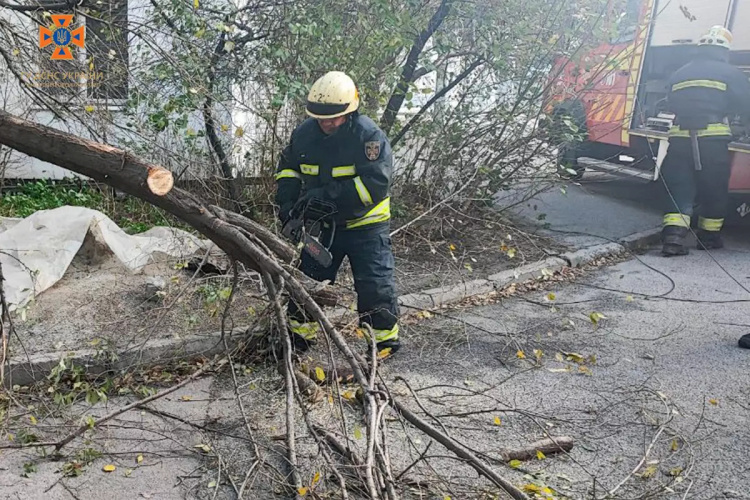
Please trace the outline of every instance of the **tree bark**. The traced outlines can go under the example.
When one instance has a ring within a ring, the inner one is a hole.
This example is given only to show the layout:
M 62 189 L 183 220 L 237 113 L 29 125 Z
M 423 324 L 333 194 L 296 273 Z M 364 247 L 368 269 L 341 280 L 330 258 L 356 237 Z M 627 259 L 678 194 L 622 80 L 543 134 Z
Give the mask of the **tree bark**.
M 453 0 L 442 0 L 438 8 L 431 18 L 426 28 L 416 37 L 410 50 L 403 68 L 399 81 L 388 102 L 380 123 L 380 128 L 388 135 L 395 122 L 397 115 L 401 108 L 406 97 L 410 84 L 415 81 L 417 74 L 417 65 L 422 52 L 426 44 L 448 15 Z
M 165 175 L 168 171 L 117 148 L 82 138 L 42 125 L 0 111 L 0 143 L 28 155 L 100 181 L 161 208 L 181 219 L 211 240 L 231 257 L 256 270 L 260 270 L 260 261 L 252 258 L 246 247 L 236 236 L 238 230 L 255 238 L 281 262 L 290 264 L 297 253 L 292 247 L 267 228 L 244 216 L 210 205 L 188 192 L 175 187 L 163 196 L 156 195 L 149 186 L 149 179 Z M 312 293 L 316 302 L 323 306 L 337 305 L 338 297 L 330 288 L 320 287 Z M 309 287 L 314 283 L 295 269 L 292 274 Z

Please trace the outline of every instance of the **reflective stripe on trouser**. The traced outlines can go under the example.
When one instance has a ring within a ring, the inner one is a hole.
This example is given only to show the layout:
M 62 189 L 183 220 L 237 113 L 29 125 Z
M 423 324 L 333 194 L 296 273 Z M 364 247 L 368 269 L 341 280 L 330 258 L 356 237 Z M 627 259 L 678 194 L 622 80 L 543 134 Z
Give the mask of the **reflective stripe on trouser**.
M 315 340 L 320 330 L 320 325 L 316 322 L 311 322 L 305 323 L 298 321 L 294 319 L 289 319 L 289 328 L 291 332 L 298 335 L 306 340 Z
M 329 281 L 333 284 L 344 257 L 348 257 L 352 270 L 357 298 L 357 307 L 361 323 L 371 326 L 377 337 L 390 340 L 398 338 L 398 320 L 399 312 L 394 275 L 395 264 L 389 233 L 389 223 L 362 227 L 356 230 L 337 230 L 330 250 L 333 258 L 330 267 L 324 268 L 305 252 L 302 252 L 300 270 L 308 276 L 318 281 Z M 308 321 L 303 310 L 291 299 L 288 306 L 289 318 L 303 324 Z
M 663 226 L 674 226 L 688 228 L 690 227 L 691 216 L 678 213 L 668 213 L 664 215 Z
M 373 328 L 373 332 L 375 335 L 375 342 L 381 342 L 393 340 L 397 340 L 399 336 L 399 326 L 398 323 L 392 327 L 394 328 L 378 330 Z M 362 330 L 367 339 L 369 340 L 369 334 L 367 328 Z
M 716 232 L 721 231 L 722 227 L 723 227 L 724 219 L 713 219 L 709 218 L 699 217 L 698 225 L 700 229 L 711 232 Z
M 663 163 L 661 173 L 668 192 L 663 198 L 664 202 L 665 224 L 689 228 L 688 217 L 678 220 L 679 216 L 692 216 L 694 212 L 705 219 L 719 220 L 725 218 L 729 195 L 728 190 L 731 167 L 731 158 L 728 147 L 732 137 L 705 137 L 698 139 L 702 166 L 702 170 L 695 171 L 693 153 L 689 138 L 671 138 L 668 153 Z

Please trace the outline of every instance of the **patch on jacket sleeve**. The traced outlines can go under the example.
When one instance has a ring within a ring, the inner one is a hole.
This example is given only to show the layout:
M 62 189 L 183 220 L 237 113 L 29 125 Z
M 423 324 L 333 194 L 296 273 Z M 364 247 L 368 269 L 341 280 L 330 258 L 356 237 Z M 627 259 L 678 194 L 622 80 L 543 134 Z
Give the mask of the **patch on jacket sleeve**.
M 381 150 L 381 146 L 380 141 L 369 141 L 365 143 L 365 154 L 367 158 L 371 161 L 377 160 L 379 158 Z

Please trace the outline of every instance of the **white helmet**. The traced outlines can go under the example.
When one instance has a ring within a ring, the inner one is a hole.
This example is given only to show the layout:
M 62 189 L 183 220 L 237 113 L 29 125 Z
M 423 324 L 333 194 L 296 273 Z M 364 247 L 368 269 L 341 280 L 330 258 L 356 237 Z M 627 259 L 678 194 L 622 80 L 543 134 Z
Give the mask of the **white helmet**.
M 309 116 L 319 119 L 327 119 L 342 116 L 357 110 L 360 102 L 358 91 L 354 82 L 348 75 L 339 71 L 330 71 L 320 78 L 312 85 L 308 95 L 306 111 Z
M 732 32 L 720 25 L 718 25 L 713 27 L 704 35 L 700 39 L 698 45 L 701 46 L 712 45 L 730 49 L 733 38 Z

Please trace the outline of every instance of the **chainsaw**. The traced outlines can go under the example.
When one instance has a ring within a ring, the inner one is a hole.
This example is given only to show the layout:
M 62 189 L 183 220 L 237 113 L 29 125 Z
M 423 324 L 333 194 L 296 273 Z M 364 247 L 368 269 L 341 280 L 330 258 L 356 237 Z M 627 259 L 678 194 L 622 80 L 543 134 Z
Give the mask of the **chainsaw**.
M 299 204 L 291 211 L 292 216 L 282 228 L 282 235 L 297 245 L 301 243 L 304 250 L 320 264 L 324 267 L 329 267 L 333 259 L 330 251 L 335 235 L 335 223 L 333 216 L 337 213 L 336 204 L 314 198 Z

